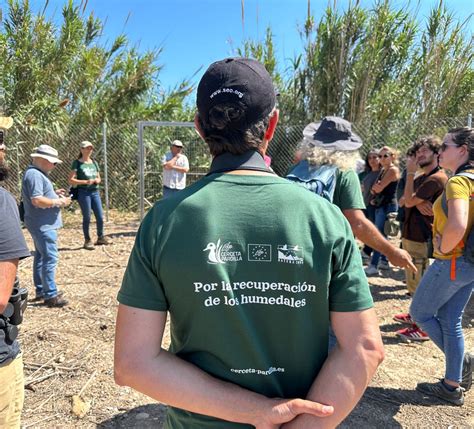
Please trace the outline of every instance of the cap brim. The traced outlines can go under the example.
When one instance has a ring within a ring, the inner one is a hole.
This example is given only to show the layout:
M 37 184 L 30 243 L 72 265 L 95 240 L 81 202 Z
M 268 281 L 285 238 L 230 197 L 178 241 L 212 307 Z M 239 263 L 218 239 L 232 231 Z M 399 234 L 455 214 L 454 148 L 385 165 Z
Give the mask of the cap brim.
M 33 153 L 33 154 L 29 155 L 33 158 L 42 158 L 48 160 L 49 162 L 57 164 L 62 163 L 62 161 L 55 157 L 42 154 Z

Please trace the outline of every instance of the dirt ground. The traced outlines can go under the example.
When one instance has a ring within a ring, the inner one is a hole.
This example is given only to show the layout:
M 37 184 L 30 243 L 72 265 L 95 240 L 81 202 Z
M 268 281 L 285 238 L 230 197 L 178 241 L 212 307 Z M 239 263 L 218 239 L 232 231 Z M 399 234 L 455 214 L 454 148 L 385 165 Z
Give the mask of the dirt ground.
M 58 288 L 64 291 L 71 304 L 63 309 L 50 309 L 38 304 L 29 304 L 20 336 L 25 366 L 26 399 L 22 417 L 23 428 L 161 428 L 165 410 L 164 406 L 130 389 L 116 386 L 113 379 L 113 353 L 114 323 L 117 303 L 116 296 L 138 226 L 138 221 L 116 214 L 111 215 L 113 220 L 106 224 L 107 235 L 113 241 L 112 245 L 89 251 L 82 249 L 80 216 L 70 214 L 65 217 L 65 228 L 60 231 L 60 260 L 57 274 Z M 392 320 L 392 315 L 407 310 L 409 303 L 401 270 L 391 269 L 382 277 L 369 278 L 375 302 L 386 350 L 386 358 L 358 406 L 340 427 L 347 428 L 474 428 L 474 389 L 468 393 L 464 407 L 455 407 L 424 397 L 414 390 L 418 381 L 434 381 L 443 374 L 444 362 L 442 355 L 432 342 L 418 343 L 402 343 L 393 332 L 401 326 Z M 474 352 L 474 303 L 472 299 L 464 318 L 466 349 Z M 32 257 L 20 262 L 20 276 L 22 285 L 28 288 L 32 297 L 34 293 L 31 277 Z M 72 406 L 73 396 L 76 401 L 75 415 Z M 32 250 L 31 240 L 25 229 L 29 245 Z

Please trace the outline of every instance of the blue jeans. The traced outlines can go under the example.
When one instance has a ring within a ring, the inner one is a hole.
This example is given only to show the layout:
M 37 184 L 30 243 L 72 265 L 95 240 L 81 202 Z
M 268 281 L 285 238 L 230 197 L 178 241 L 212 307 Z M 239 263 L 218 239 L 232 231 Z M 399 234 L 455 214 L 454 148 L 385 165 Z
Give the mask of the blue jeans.
M 57 245 L 57 230 L 40 231 L 38 230 L 33 231 L 29 230 L 34 242 L 35 250 L 33 265 L 33 280 L 37 297 L 42 297 L 46 299 L 54 298 L 57 294 L 57 286 L 55 282 L 55 272 L 59 257 Z
M 368 204 L 364 210 L 364 213 L 367 219 L 371 221 L 371 222 L 375 224 L 375 212 L 376 208 L 372 205 Z M 371 247 L 365 244 L 363 248 L 363 252 L 366 254 L 370 256 L 372 254 L 373 250 Z
M 375 222 L 374 220 L 375 225 L 384 237 L 386 237 L 384 230 L 384 226 L 386 219 L 388 213 L 395 212 L 397 211 L 397 204 L 387 204 L 389 205 L 384 205 L 375 209 Z M 375 250 L 374 251 L 371 260 L 370 265 L 377 267 L 380 258 L 385 261 L 387 261 L 386 256 Z
M 78 202 L 82 211 L 83 221 L 82 223 L 83 233 L 85 240 L 90 240 L 89 228 L 91 217 L 91 208 L 94 213 L 96 219 L 97 233 L 98 237 L 102 237 L 104 235 L 103 228 L 104 230 L 103 214 L 101 201 L 99 191 L 97 190 L 90 190 L 79 188 L 78 191 Z
M 456 278 L 453 282 L 450 278 L 450 270 L 451 260 L 435 260 L 425 273 L 415 293 L 410 309 L 411 316 L 422 329 L 427 332 L 430 338 L 445 355 L 446 362 L 445 379 L 457 382 L 461 381 L 464 347 L 464 338 L 462 330 L 462 317 L 464 309 L 469 301 L 474 285 L 474 265 L 466 261 L 463 256 L 456 259 Z
M 180 189 L 175 189 L 169 188 L 165 186 L 163 186 L 163 196 L 162 198 L 164 199 L 169 197 L 182 190 Z

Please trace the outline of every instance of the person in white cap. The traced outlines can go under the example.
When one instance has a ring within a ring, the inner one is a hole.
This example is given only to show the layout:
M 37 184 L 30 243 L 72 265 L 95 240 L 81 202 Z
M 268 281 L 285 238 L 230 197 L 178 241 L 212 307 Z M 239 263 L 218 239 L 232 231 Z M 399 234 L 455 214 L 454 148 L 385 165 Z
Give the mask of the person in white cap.
M 170 151 L 164 155 L 162 159 L 163 173 L 163 198 L 166 198 L 183 189 L 186 187 L 186 174 L 189 170 L 189 165 L 188 158 L 182 153 L 183 147 L 183 143 L 179 140 L 174 140 L 171 144 Z
M 101 182 L 100 172 L 98 163 L 91 157 L 94 148 L 92 143 L 88 141 L 82 141 L 80 144 L 80 152 L 78 157 L 72 162 L 71 169 L 69 176 L 69 184 L 77 188 L 77 199 L 80 206 L 83 218 L 82 224 L 84 239 L 84 243 L 83 247 L 88 250 L 94 250 L 94 246 L 89 232 L 89 228 L 91 216 L 91 211 L 93 211 L 96 221 L 97 231 L 97 240 L 94 245 L 106 245 L 110 244 L 104 234 L 104 222 L 101 198 L 100 199 L 99 185 Z
M 22 199 L 25 211 L 24 222 L 34 241 L 35 253 L 33 267 L 33 278 L 36 295 L 35 300 L 43 299 L 45 304 L 50 307 L 62 307 L 68 303 L 58 291 L 55 279 L 55 273 L 59 257 L 57 245 L 58 229 L 62 227 L 61 208 L 68 206 L 71 202 L 70 198 L 65 196 L 65 190 L 55 191 L 52 183 L 48 176 L 57 164 L 62 162 L 58 157 L 58 151 L 48 145 L 39 145 L 31 155 L 33 159 L 32 163 L 25 172 L 22 183 Z

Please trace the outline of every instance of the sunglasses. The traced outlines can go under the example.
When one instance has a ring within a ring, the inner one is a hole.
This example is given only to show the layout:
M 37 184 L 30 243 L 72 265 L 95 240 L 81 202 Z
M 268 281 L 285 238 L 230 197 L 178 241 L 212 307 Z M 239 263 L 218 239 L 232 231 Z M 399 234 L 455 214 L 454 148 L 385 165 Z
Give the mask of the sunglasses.
M 381 155 L 381 157 L 386 158 L 388 158 L 392 156 L 392 154 L 390 153 L 386 153 L 388 154 Z
M 442 144 L 440 148 L 440 149 L 443 153 L 448 147 L 461 147 L 455 144 L 451 144 L 443 143 Z

